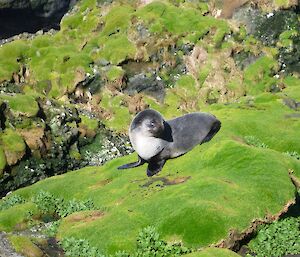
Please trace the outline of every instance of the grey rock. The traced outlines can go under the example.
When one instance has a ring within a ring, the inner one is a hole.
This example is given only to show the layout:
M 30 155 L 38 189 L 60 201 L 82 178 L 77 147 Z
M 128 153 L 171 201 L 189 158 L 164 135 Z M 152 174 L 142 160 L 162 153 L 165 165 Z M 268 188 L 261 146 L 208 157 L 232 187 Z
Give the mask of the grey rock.
M 149 95 L 157 99 L 158 101 L 163 102 L 165 95 L 165 89 L 163 80 L 158 76 L 155 74 L 148 76 L 144 73 L 141 73 L 129 78 L 127 85 L 127 86 L 124 91 L 126 93 L 130 95 L 133 95 L 137 93 L 141 93 L 141 92 Z
M 291 109 L 295 110 L 296 111 L 300 109 L 300 102 L 298 102 L 295 100 L 291 98 L 285 98 L 284 100 L 283 98 L 283 103 Z
M 23 257 L 23 255 L 19 255 L 21 254 L 15 252 L 11 246 L 9 240 L 7 238 L 7 234 L 4 232 L 0 232 L 0 256 L 3 257 Z

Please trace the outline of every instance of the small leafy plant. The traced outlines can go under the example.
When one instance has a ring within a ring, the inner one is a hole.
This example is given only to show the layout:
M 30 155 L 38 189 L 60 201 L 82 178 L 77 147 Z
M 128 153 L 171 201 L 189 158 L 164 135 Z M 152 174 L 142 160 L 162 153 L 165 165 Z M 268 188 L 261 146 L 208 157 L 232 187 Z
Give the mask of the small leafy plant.
M 290 152 L 289 151 L 285 152 L 285 154 L 297 159 L 298 160 L 300 160 L 300 154 L 298 152 L 294 151 Z
M 87 210 L 94 210 L 95 208 L 93 203 L 91 200 L 83 201 L 79 201 L 74 199 L 69 201 L 59 198 L 57 198 L 50 193 L 45 191 L 40 191 L 32 200 L 43 214 L 49 214 L 56 215 L 59 217 L 65 217 L 75 212 Z
M 60 244 L 63 249 L 64 249 L 65 253 L 66 256 L 75 257 L 87 256 L 92 257 L 105 257 L 96 247 L 92 247 L 87 240 L 83 239 L 78 239 L 71 237 L 70 238 L 66 238 L 61 241 Z
M 58 221 L 51 222 L 46 229 L 45 232 L 49 237 L 55 237 L 56 235 L 61 222 L 61 220 L 56 220 Z
M 34 196 L 32 200 L 36 205 L 39 210 L 44 214 L 51 213 L 51 214 L 55 212 L 57 201 L 57 199 L 50 193 L 42 190 L 38 192 L 36 196 Z
M 14 206 L 18 204 L 24 203 L 25 201 L 20 195 L 14 194 L 16 195 L 9 196 L 5 198 L 1 203 L 0 201 L 0 211 L 7 209 L 9 209 L 9 208 Z
M 259 231 L 255 239 L 250 242 L 249 245 L 250 249 L 259 257 L 268 256 L 284 256 L 288 254 L 300 254 L 300 217 L 290 217 L 282 220 L 276 221 L 271 224 L 262 226 Z
M 259 139 L 253 136 L 245 136 L 244 139 L 246 144 L 257 147 L 264 148 L 268 148 L 268 145 L 267 145 L 259 140 Z
M 180 243 L 169 244 L 164 241 L 160 239 L 160 235 L 159 234 L 153 226 L 149 226 L 145 228 L 139 233 L 137 240 L 137 252 L 135 256 L 140 257 L 153 257 L 157 256 L 162 257 L 171 257 L 180 256 L 191 252 L 191 250 L 186 247 L 182 246 L 182 244 Z

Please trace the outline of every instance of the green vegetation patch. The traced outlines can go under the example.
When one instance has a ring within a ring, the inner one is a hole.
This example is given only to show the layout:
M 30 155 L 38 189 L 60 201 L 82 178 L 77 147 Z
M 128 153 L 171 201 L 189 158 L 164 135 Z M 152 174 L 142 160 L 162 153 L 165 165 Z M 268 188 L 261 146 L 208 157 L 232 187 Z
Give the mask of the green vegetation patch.
M 25 202 L 27 203 L 13 205 L 12 207 L 0 211 L 0 231 L 4 231 L 9 232 L 20 229 L 27 227 L 26 223 L 28 220 L 29 213 L 33 213 L 33 214 L 37 213 L 37 210 L 34 204 L 30 202 Z
M 0 148 L 0 179 L 3 173 L 4 168 L 5 168 L 7 163 L 5 154 L 3 149 L 1 145 Z
M 0 135 L 0 142 L 1 142 L 4 149 L 13 152 L 24 152 L 26 147 L 23 139 L 17 132 L 12 129 L 8 129 L 10 128 L 6 129 Z
M 219 44 L 222 40 L 225 34 L 229 32 L 230 30 L 226 22 L 221 20 L 216 19 L 212 17 L 205 16 L 204 17 L 200 11 L 192 8 L 176 7 L 167 3 L 159 2 L 153 2 L 138 10 L 135 15 L 145 21 L 149 26 L 151 32 L 156 33 L 162 33 L 167 31 L 177 35 L 187 36 L 191 40 L 195 43 L 196 42 L 213 28 L 215 28 L 216 32 L 213 37 L 215 44 Z
M 134 10 L 131 6 L 127 5 L 123 5 L 121 6 L 117 6 L 113 7 L 105 17 L 105 25 L 101 33 L 101 35 L 110 37 L 113 34 L 122 33 L 127 32 L 128 26 L 129 28 L 130 19 Z
M 108 80 L 112 82 L 122 78 L 125 72 L 121 67 L 117 66 L 113 66 L 107 71 L 106 75 L 108 79 Z
M 185 257 L 236 257 L 241 256 L 234 252 L 227 249 L 218 248 L 210 247 L 211 248 L 206 248 L 198 252 L 195 252 L 185 255 Z
M 197 95 L 197 90 L 195 80 L 191 75 L 183 75 L 177 80 L 176 85 L 176 89 L 177 87 L 179 91 L 182 90 L 185 92 L 184 95 L 186 97 L 196 97 Z
M 17 115 L 22 114 L 20 115 L 24 115 L 28 117 L 32 117 L 36 116 L 39 110 L 39 106 L 34 97 L 30 95 L 17 94 L 12 96 L 8 95 L 4 95 L 0 96 L 0 100 L 1 99 L 8 102 L 8 105 L 13 112 Z
M 21 40 L 16 40 L 8 44 L 5 44 L 0 47 L 0 82 L 1 82 L 5 80 L 9 81 L 12 77 L 13 72 L 18 72 L 20 68 L 22 63 L 24 63 L 24 62 L 26 58 L 26 51 L 28 50 L 28 46 L 25 41 Z
M 95 204 L 106 208 L 105 214 L 100 217 L 96 217 L 83 224 L 73 219 L 64 219 L 58 231 L 59 238 L 73 237 L 79 239 L 87 239 L 92 246 L 96 247 L 106 253 L 113 253 L 119 250 L 135 251 L 135 239 L 138 232 L 144 227 L 151 225 L 158 228 L 158 232 L 166 242 L 180 241 L 187 247 L 199 247 L 219 242 L 223 238 L 227 237 L 229 229 L 235 228 L 239 231 L 246 229 L 254 218 L 261 218 L 268 214 L 278 213 L 287 202 L 294 197 L 294 187 L 290 181 L 287 171 L 291 165 L 295 165 L 299 168 L 297 161 L 274 151 L 257 148 L 252 148 L 240 143 L 229 140 L 224 140 L 220 142 L 217 135 L 215 140 L 204 147 L 200 146 L 184 156 L 168 162 L 159 177 L 147 178 L 145 174 L 145 167 L 121 171 L 115 169 L 119 165 L 133 160 L 137 157 L 133 155 L 114 160 L 99 168 L 92 167 L 41 181 L 35 185 L 16 191 L 25 198 L 35 194 L 41 189 L 54 193 L 61 198 L 91 199 Z M 162 181 L 170 181 L 172 185 L 167 185 Z
M 37 208 L 41 213 L 46 214 L 50 214 L 54 215 L 55 214 L 59 217 L 65 217 L 75 212 L 83 211 L 87 210 L 91 210 L 95 208 L 93 203 L 91 200 L 83 201 L 79 201 L 74 199 L 67 201 L 61 198 L 56 197 L 50 193 L 46 191 L 41 190 L 34 196 L 32 200 L 35 204 Z
M 288 76 L 284 78 L 283 83 L 285 84 L 286 88 L 283 90 L 284 96 L 287 96 L 298 101 L 300 101 L 300 89 L 299 91 L 300 83 L 300 79 L 293 76 Z
M 0 204 L 0 211 L 7 209 L 9 209 L 11 207 L 17 205 L 15 204 L 20 204 L 25 202 L 25 200 L 20 196 L 16 194 L 14 194 L 16 195 L 8 196 L 1 201 Z
M 129 124 L 132 117 L 131 116 L 129 112 L 127 107 L 126 107 L 122 104 L 124 101 L 122 97 L 123 96 L 112 96 L 110 92 L 106 90 L 102 92 L 102 96 L 100 104 L 99 103 L 100 107 L 112 114 L 111 117 L 110 117 L 105 120 L 103 120 L 103 123 L 108 127 L 115 130 L 120 132 L 124 132 L 127 131 L 128 124 Z
M 126 59 L 134 59 L 136 49 L 133 43 L 129 41 L 127 35 L 121 34 L 117 34 L 111 36 L 103 42 L 103 49 L 100 53 L 100 57 L 105 59 L 112 63 L 112 64 L 116 65 L 120 63 Z
M 83 115 L 80 115 L 81 121 L 81 123 L 80 124 L 90 130 L 95 131 L 96 131 L 99 125 L 99 121 L 96 119 L 91 118 Z
M 278 65 L 276 61 L 272 58 L 267 56 L 260 57 L 257 61 L 252 64 L 251 64 L 245 69 L 244 78 L 244 82 L 246 87 L 246 91 L 250 94 L 254 95 L 270 90 L 271 86 L 276 84 L 277 83 L 276 78 L 273 77 L 273 73 L 278 69 Z
M 87 240 L 90 246 L 98 249 L 104 254 L 113 254 L 119 251 L 133 253 L 137 250 L 136 238 L 140 230 L 150 225 L 156 228 L 163 241 L 168 243 L 181 242 L 185 246 L 191 248 L 205 247 L 227 238 L 230 228 L 241 232 L 248 228 L 254 218 L 262 219 L 266 216 L 278 214 L 286 204 L 294 198 L 294 187 L 288 175 L 288 170 L 293 170 L 295 176 L 300 177 L 300 161 L 282 153 L 296 151 L 300 146 L 300 142 L 294 139 L 299 137 L 300 119 L 291 119 L 286 116 L 292 112 L 280 102 L 280 95 L 267 97 L 267 93 L 252 99 L 246 97 L 238 103 L 227 105 L 216 104 L 208 106 L 202 111 L 211 112 L 222 121 L 222 127 L 219 133 L 208 143 L 197 147 L 182 157 L 169 161 L 157 177 L 148 178 L 145 173 L 146 166 L 120 171 L 116 168 L 122 164 L 136 160 L 136 154 L 113 160 L 100 167 L 90 167 L 41 181 L 29 187 L 21 189 L 15 192 L 29 202 L 41 189 L 66 202 L 75 200 L 82 202 L 90 200 L 103 211 L 103 216 L 91 212 L 87 218 L 78 218 L 77 213 L 63 218 L 57 233 L 58 239 L 71 238 Z M 105 94 L 102 103 L 108 106 L 104 109 L 114 111 L 119 114 L 118 109 L 121 99 L 117 97 L 113 98 Z M 152 101 L 154 105 L 168 118 L 182 114 L 176 107 L 166 108 Z M 128 109 L 124 107 L 125 115 L 117 120 L 110 120 L 112 125 L 125 127 L 130 121 Z M 23 207 L 17 205 L 0 213 Z M 246 144 L 245 140 L 250 134 L 253 138 Z M 10 216 L 6 215 L 5 225 L 10 221 Z M 0 227 L 4 225 L 0 216 Z M 268 148 L 260 146 L 263 142 Z M 41 200 L 50 204 L 51 201 Z
M 291 254 L 299 254 L 300 250 L 300 218 L 290 217 L 277 221 L 276 221 L 271 224 L 262 226 L 259 231 L 255 239 L 251 241 L 249 245 L 251 250 L 255 252 L 257 257 L 270 256 L 283 256 Z
M 9 239 L 13 247 L 16 251 L 17 252 L 29 257 L 40 257 L 44 256 L 44 254 L 42 250 L 27 237 L 26 236 L 10 235 L 9 234 Z

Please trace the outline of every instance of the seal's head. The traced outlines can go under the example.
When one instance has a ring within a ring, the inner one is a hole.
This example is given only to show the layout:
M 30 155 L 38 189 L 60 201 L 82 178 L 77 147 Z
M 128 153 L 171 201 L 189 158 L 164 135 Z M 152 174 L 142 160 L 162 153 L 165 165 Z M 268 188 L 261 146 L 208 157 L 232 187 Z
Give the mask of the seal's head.
M 130 132 L 137 131 L 145 136 L 160 137 L 162 136 L 164 129 L 164 120 L 161 114 L 158 112 L 154 110 L 150 109 L 147 109 L 137 114 L 135 118 L 133 120 L 130 127 Z

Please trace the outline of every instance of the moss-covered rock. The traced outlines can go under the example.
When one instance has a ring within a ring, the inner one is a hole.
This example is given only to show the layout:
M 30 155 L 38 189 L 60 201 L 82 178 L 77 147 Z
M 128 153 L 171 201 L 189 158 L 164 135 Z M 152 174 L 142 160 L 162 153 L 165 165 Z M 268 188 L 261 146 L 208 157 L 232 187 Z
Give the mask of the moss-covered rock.
M 125 72 L 124 71 L 121 67 L 117 66 L 113 66 L 107 71 L 106 75 L 109 81 L 112 82 L 117 80 L 121 80 L 122 79 Z
M 245 82 L 247 92 L 254 95 L 261 92 L 270 91 L 270 89 L 272 85 L 276 85 L 276 78 L 274 78 L 274 74 L 278 69 L 278 64 L 273 58 L 266 56 L 260 57 L 257 61 L 250 65 L 245 69 Z
M 24 94 L 17 94 L 15 95 L 2 95 L 1 94 L 0 99 L 7 102 L 9 107 L 13 113 L 17 116 L 19 115 L 23 115 L 27 117 L 34 117 L 38 114 L 39 108 L 38 104 L 33 96 Z
M 27 257 L 40 257 L 44 256 L 44 254 L 42 250 L 31 241 L 29 237 L 23 236 L 11 235 L 10 234 L 9 239 L 13 247 L 16 251 L 17 252 L 22 254 L 26 256 Z
M 0 216 L 1 221 L 0 230 L 10 232 L 15 230 L 19 230 L 19 228 L 23 229 L 28 225 L 26 224 L 28 217 L 28 213 L 29 211 L 34 214 L 38 212 L 37 211 L 36 206 L 32 203 L 24 203 L 24 204 L 12 206 L 12 207 L 1 211 Z
M 7 163 L 8 165 L 12 165 L 16 164 L 19 160 L 21 160 L 24 155 L 26 151 L 26 147 L 25 143 L 23 139 L 17 132 L 12 129 L 7 128 L 9 129 L 5 129 L 1 134 L 0 132 L 0 141 L 4 151 L 6 158 Z
M 99 127 L 99 121 L 83 115 L 80 115 L 81 121 L 79 125 L 80 132 L 81 132 L 80 136 L 85 137 L 85 136 L 89 137 L 93 137 L 96 135 L 98 127 Z
M 6 168 L 7 163 L 5 153 L 2 147 L 0 145 L 0 178 L 2 177 L 5 166 Z
M 1 46 L 0 53 L 0 67 L 1 65 L 0 74 L 0 82 L 7 80 L 9 81 L 12 77 L 13 72 L 18 72 L 20 68 L 20 65 L 25 62 L 26 51 L 28 50 L 28 46 L 25 41 L 21 40 L 17 40 L 5 45 Z

